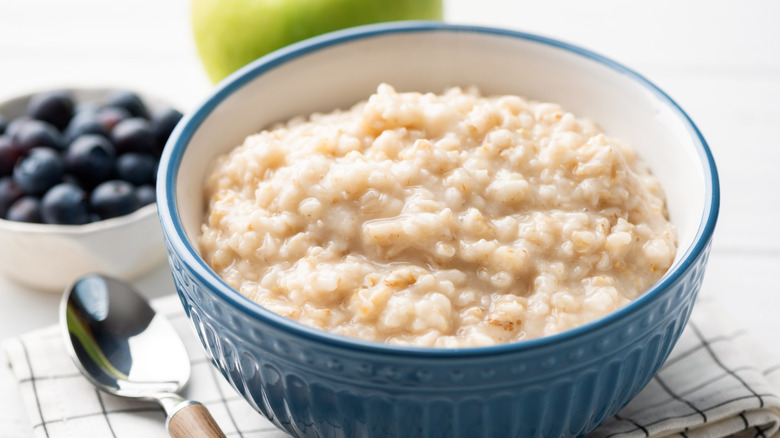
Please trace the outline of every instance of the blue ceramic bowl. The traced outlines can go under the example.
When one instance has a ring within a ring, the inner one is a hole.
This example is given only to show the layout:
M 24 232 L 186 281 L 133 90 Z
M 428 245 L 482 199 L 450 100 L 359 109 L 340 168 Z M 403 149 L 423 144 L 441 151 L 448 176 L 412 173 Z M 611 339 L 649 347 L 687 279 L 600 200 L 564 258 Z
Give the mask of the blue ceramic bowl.
M 158 204 L 173 276 L 184 307 L 203 344 L 222 374 L 256 410 L 295 437 L 352 437 L 365 436 L 556 437 L 585 435 L 619 410 L 644 387 L 665 360 L 685 326 L 702 281 L 719 204 L 718 180 L 714 162 L 702 136 L 688 117 L 667 95 L 636 73 L 604 57 L 565 43 L 515 31 L 424 22 L 409 22 L 360 27 L 308 40 L 263 57 L 229 77 L 175 129 L 160 165 Z M 540 339 L 485 348 L 439 349 L 391 346 L 342 337 L 313 329 L 265 310 L 226 285 L 200 257 L 196 240 L 204 216 L 202 188 L 204 177 L 215 157 L 241 143 L 244 137 L 273 122 L 304 114 L 346 107 L 369 96 L 380 82 L 388 82 L 403 91 L 443 91 L 447 86 L 475 84 L 487 94 L 514 94 L 557 103 L 576 114 L 594 119 L 606 132 L 625 139 L 637 149 L 666 189 L 670 217 L 679 229 L 679 248 L 674 265 L 662 279 L 639 298 L 609 316 L 568 332 Z

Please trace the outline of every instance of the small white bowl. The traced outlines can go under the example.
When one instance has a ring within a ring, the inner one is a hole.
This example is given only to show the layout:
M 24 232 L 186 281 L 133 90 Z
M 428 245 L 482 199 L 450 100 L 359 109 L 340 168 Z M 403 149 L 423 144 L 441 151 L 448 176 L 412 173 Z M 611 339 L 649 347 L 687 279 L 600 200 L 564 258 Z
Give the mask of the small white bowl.
M 58 225 L 17 222 L 0 219 L 0 273 L 15 282 L 30 288 L 55 292 L 60 292 L 77 278 L 88 273 L 100 273 L 123 279 L 129 280 L 148 272 L 162 263 L 165 259 L 164 243 L 155 204 L 150 204 L 128 215 L 81 225 Z M 36 92 L 22 95 L 0 103 L 0 114 L 9 119 L 25 114 L 28 102 Z M 77 102 L 100 102 L 113 90 L 104 88 L 86 89 L 64 89 L 72 94 Z M 159 99 L 139 94 L 146 105 L 152 110 L 166 104 Z

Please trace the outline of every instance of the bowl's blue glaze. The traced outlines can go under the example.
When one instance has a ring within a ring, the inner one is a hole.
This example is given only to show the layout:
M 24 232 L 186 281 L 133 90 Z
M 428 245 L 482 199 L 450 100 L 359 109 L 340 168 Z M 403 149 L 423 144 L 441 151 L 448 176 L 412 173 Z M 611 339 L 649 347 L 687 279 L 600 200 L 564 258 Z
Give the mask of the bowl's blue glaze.
M 237 92 L 270 63 L 280 63 L 343 38 L 359 38 L 363 35 L 414 30 L 439 31 L 499 32 L 523 38 L 539 38 L 506 31 L 428 23 L 378 25 L 329 36 L 295 46 L 277 56 L 261 60 L 240 71 L 206 103 L 177 127 L 162 159 L 158 204 L 174 281 L 186 311 L 203 344 L 222 374 L 257 411 L 294 436 L 393 437 L 435 436 L 448 437 L 550 437 L 583 436 L 617 412 L 647 384 L 669 354 L 687 322 L 702 282 L 718 210 L 719 196 L 717 175 L 711 154 L 692 122 L 679 111 L 699 140 L 697 152 L 705 170 L 707 205 L 693 244 L 669 275 L 632 303 L 606 317 L 582 327 L 542 339 L 491 347 L 450 350 L 391 346 L 341 337 L 312 329 L 269 312 L 232 290 L 206 266 L 185 234 L 175 198 L 177 173 L 189 138 L 225 94 Z M 557 42 L 550 43 L 584 54 L 619 70 L 624 68 L 589 52 Z M 637 75 L 654 93 L 663 93 Z
M 225 378 L 261 413 L 294 436 L 395 437 L 433 436 L 490 437 L 549 437 L 582 436 L 615 413 L 644 387 L 667 357 L 687 321 L 702 280 L 709 250 L 699 253 L 684 273 L 636 312 L 597 326 L 580 336 L 571 336 L 554 341 L 513 345 L 509 348 L 438 351 L 409 348 L 374 348 L 358 342 L 323 342 L 297 334 L 235 306 L 196 274 L 169 245 L 173 277 L 184 306 L 205 348 Z

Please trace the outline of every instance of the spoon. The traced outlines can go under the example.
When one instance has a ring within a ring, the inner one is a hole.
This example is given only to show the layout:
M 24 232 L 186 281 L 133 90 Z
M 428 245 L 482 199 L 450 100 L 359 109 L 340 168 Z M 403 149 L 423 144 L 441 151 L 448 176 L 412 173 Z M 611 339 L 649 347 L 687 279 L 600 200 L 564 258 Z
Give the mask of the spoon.
M 101 390 L 118 396 L 157 401 L 167 414 L 166 426 L 171 437 L 225 438 L 225 436 L 204 405 L 184 399 L 176 393 L 186 384 L 191 372 L 190 362 L 182 340 L 168 320 L 156 313 L 142 296 L 130 285 L 109 277 L 98 275 L 87 275 L 77 280 L 64 294 L 60 308 L 60 321 L 68 351 L 83 375 Z

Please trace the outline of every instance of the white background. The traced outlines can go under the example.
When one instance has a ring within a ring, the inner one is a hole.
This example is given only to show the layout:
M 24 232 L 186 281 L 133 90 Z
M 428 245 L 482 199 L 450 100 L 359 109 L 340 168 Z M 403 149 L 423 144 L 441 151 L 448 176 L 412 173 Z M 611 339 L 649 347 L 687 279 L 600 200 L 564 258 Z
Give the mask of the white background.
M 445 0 L 446 20 L 458 23 L 492 25 L 536 33 L 577 44 L 623 63 L 650 79 L 674 98 L 698 125 L 713 151 L 721 175 L 722 207 L 703 293 L 715 297 L 768 348 L 780 347 L 780 199 L 780 25 L 780 2 L 769 0 L 655 0 L 651 1 L 599 0 L 522 1 L 518 0 Z M 0 0 L 0 99 L 36 89 L 80 85 L 115 86 L 135 89 L 167 99 L 186 111 L 202 100 L 212 87 L 199 63 L 192 41 L 187 0 L 67 0 Z M 0 277 L 0 340 L 57 322 L 58 295 L 26 290 Z M 0 366 L 0 438 L 31 436 L 29 425 L 7 368 Z M 162 296 L 175 291 L 165 266 L 136 283 L 147 296 Z

